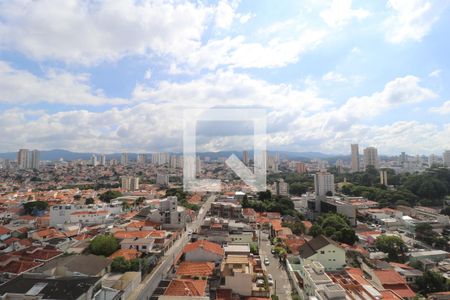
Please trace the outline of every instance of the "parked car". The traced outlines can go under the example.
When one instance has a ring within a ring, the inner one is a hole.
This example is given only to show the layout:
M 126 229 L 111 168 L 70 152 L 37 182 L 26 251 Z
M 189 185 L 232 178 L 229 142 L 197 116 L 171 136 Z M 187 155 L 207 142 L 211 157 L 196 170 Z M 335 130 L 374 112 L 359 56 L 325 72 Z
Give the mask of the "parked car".
M 273 278 L 271 274 L 268 274 L 267 277 L 269 280 L 273 280 Z
M 256 284 L 258 287 L 263 286 L 264 286 L 264 280 L 260 279 L 259 278 L 256 282 Z
M 266 257 L 264 260 L 264 264 L 267 265 L 271 264 L 270 263 L 269 259 Z
M 271 251 L 272 254 L 275 254 L 276 253 L 275 248 L 272 248 Z
M 273 279 L 268 279 L 268 282 L 269 286 L 273 286 L 274 284 L 274 283 Z

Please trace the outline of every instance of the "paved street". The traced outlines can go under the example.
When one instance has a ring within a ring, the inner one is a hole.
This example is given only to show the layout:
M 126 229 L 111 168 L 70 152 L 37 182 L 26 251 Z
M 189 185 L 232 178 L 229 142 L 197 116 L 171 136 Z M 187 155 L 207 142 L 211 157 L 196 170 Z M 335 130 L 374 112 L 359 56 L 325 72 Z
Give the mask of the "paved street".
M 276 294 L 280 300 L 291 300 L 291 286 L 286 272 L 282 265 L 279 263 L 278 258 L 271 254 L 271 247 L 270 242 L 268 238 L 268 234 L 261 232 L 260 249 L 260 254 L 263 260 L 265 257 L 269 257 L 270 265 L 266 266 L 268 273 L 272 274 L 274 281 L 276 284 L 276 291 L 275 288 L 275 284 L 272 288 L 272 294 Z
M 189 239 L 187 232 L 184 232 L 181 238 L 177 240 L 173 246 L 169 249 L 162 260 L 155 268 L 141 283 L 129 297 L 128 299 L 132 299 L 143 300 L 150 299 L 150 297 L 158 286 L 160 282 L 169 272 L 173 264 L 174 258 L 178 256 L 181 252 L 183 248 L 187 243 Z M 206 215 L 210 208 L 211 204 L 215 200 L 215 195 L 211 195 L 203 205 L 195 221 L 187 226 L 187 229 L 193 231 L 197 230 L 202 223 Z

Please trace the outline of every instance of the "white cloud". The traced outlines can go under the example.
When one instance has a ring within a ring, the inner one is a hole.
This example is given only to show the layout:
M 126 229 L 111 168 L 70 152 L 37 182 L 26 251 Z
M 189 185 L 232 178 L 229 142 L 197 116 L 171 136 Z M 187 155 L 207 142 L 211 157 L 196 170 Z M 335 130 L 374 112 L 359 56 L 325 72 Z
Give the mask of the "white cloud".
M 248 14 L 240 14 L 238 15 L 239 19 L 239 21 L 242 25 L 243 24 L 247 23 L 250 19 L 254 17 L 255 15 L 251 13 L 246 13 Z
M 133 97 L 136 106 L 119 109 L 114 108 L 101 112 L 91 112 L 84 110 L 78 110 L 54 113 L 42 111 L 32 112 L 21 109 L 11 109 L 0 112 L 0 147 L 6 151 L 24 147 L 43 149 L 62 148 L 79 151 L 115 152 L 120 151 L 180 151 L 182 143 L 182 123 L 181 112 L 184 108 L 201 107 L 266 107 L 268 112 L 269 149 L 280 148 L 295 151 L 318 151 L 347 153 L 350 142 L 358 141 L 362 144 L 378 146 L 381 153 L 395 153 L 400 148 L 408 147 L 408 151 L 419 153 L 436 152 L 450 141 L 450 125 L 435 125 L 401 121 L 383 125 L 367 125 L 366 121 L 401 105 L 406 106 L 436 97 L 435 93 L 421 86 L 419 78 L 412 76 L 397 78 L 389 82 L 379 91 L 363 97 L 352 97 L 339 107 L 334 107 L 330 101 L 319 96 L 317 90 L 308 88 L 301 90 L 285 84 L 274 84 L 231 71 L 219 71 L 214 74 L 208 74 L 197 79 L 181 83 L 166 81 L 157 82 L 151 87 L 142 84 L 136 86 Z M 223 147 L 238 149 L 250 141 L 249 137 L 236 134 L 231 136 L 202 138 L 198 141 L 198 150 L 218 150 Z M 212 132 L 219 132 L 218 128 L 212 128 Z
M 69 0 L 64 1 L 54 0 L 36 1 L 24 0 L 0 1 L 0 48 L 18 51 L 36 60 L 60 60 L 68 63 L 79 64 L 93 64 L 103 61 L 114 61 L 128 55 L 147 55 L 150 51 L 160 55 L 169 54 L 175 56 L 182 56 L 187 52 L 201 45 L 201 38 L 209 17 L 214 13 L 214 8 L 200 4 L 195 4 L 184 0 L 167 2 L 156 0 L 145 0 L 141 1 L 127 0 L 118 1 L 114 0 L 85 1 Z
M 38 77 L 27 71 L 14 68 L 6 62 L 0 61 L 0 102 L 13 104 L 52 103 L 66 104 L 75 105 L 91 105 L 114 104 L 124 104 L 128 102 L 127 100 L 118 98 L 107 98 L 102 90 L 94 90 L 89 84 L 89 74 L 72 74 L 65 71 L 49 70 L 46 72 L 44 77 Z
M 438 107 L 434 107 L 430 108 L 430 110 L 431 112 L 443 115 L 447 115 L 450 114 L 450 100 L 445 102 L 440 106 Z
M 149 69 L 145 72 L 144 77 L 144 79 L 149 80 L 150 80 L 152 76 L 152 72 L 151 69 Z
M 441 75 L 442 71 L 441 69 L 437 69 L 433 71 L 427 76 L 432 77 L 439 77 Z
M 352 9 L 352 0 L 333 0 L 329 8 L 325 10 L 320 13 L 321 18 L 325 21 L 325 23 L 331 27 L 338 27 L 343 26 L 347 24 L 354 18 L 361 20 L 369 16 L 370 12 L 367 10 L 361 8 L 357 9 Z
M 322 76 L 322 79 L 326 81 L 339 82 L 346 82 L 347 80 L 341 73 L 333 72 L 335 71 L 330 71 Z
M 386 29 L 386 39 L 392 43 L 402 43 L 410 40 L 417 41 L 421 41 L 430 31 L 434 23 L 439 20 L 440 14 L 446 9 L 450 2 L 448 1 L 410 0 L 389 0 L 387 6 L 393 13 L 387 18 L 384 25 Z
M 219 28 L 223 29 L 227 29 L 230 28 L 236 15 L 235 10 L 237 3 L 230 3 L 229 1 L 225 0 L 219 0 L 219 2 L 217 6 L 215 18 L 215 25 Z
M 185 61 L 187 70 L 195 70 L 206 69 L 213 70 L 221 66 L 225 66 L 233 68 L 272 68 L 283 67 L 289 64 L 298 62 L 300 56 L 317 47 L 325 38 L 329 33 L 324 30 L 305 28 L 297 32 L 291 33 L 291 36 L 282 38 L 276 37 L 270 39 L 266 42 L 249 42 L 244 36 L 226 37 L 222 39 L 210 40 L 202 47 L 188 55 Z

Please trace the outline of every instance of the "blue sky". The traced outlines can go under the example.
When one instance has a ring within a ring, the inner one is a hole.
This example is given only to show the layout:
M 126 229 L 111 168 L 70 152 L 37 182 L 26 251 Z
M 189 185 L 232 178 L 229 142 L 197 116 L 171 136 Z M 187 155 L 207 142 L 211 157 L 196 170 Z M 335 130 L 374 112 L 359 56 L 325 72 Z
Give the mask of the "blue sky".
M 170 1 L 134 0 L 62 1 L 0 0 L 0 152 L 28 148 L 48 149 L 61 148 L 76 151 L 112 152 L 123 151 L 180 151 L 182 144 L 182 110 L 188 108 L 227 106 L 232 107 L 266 107 L 268 115 L 268 148 L 273 150 L 318 151 L 329 153 L 349 153 L 350 143 L 378 147 L 382 154 L 396 154 L 402 151 L 412 154 L 439 154 L 450 147 L 450 61 L 448 57 L 450 16 L 450 1 L 399 0 L 375 1 L 328 0 L 316 1 L 246 1 Z M 198 146 L 200 150 L 245 149 L 251 147 L 252 138 L 237 132 L 230 135 L 201 137 Z M 211 124 L 211 132 L 223 133 L 223 128 L 216 128 Z

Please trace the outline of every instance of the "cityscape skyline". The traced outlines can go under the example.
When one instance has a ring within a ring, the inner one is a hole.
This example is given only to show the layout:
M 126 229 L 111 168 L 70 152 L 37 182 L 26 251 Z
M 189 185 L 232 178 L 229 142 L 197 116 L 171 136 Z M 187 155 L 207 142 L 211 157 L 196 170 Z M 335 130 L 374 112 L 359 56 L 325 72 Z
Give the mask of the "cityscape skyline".
M 0 6 L 0 150 L 15 151 L 20 148 L 41 149 L 68 149 L 72 151 L 107 152 L 143 152 L 149 149 L 173 152 L 182 148 L 182 112 L 184 108 L 235 107 L 267 108 L 268 148 L 282 151 L 318 151 L 326 153 L 347 153 L 348 144 L 355 143 L 374 146 L 390 154 L 404 151 L 425 154 L 439 153 L 450 146 L 450 88 L 445 84 L 449 79 L 447 24 L 450 17 L 448 1 L 430 2 L 420 0 L 408 1 L 392 0 L 374 3 L 347 0 L 321 1 L 285 1 L 274 14 L 267 0 L 255 5 L 248 1 L 161 2 L 145 1 L 119 3 L 104 1 L 87 2 L 35 1 L 4 1 Z M 198 138 L 199 151 L 215 151 L 242 145 L 247 149 L 251 140 L 237 129 L 212 123 Z

